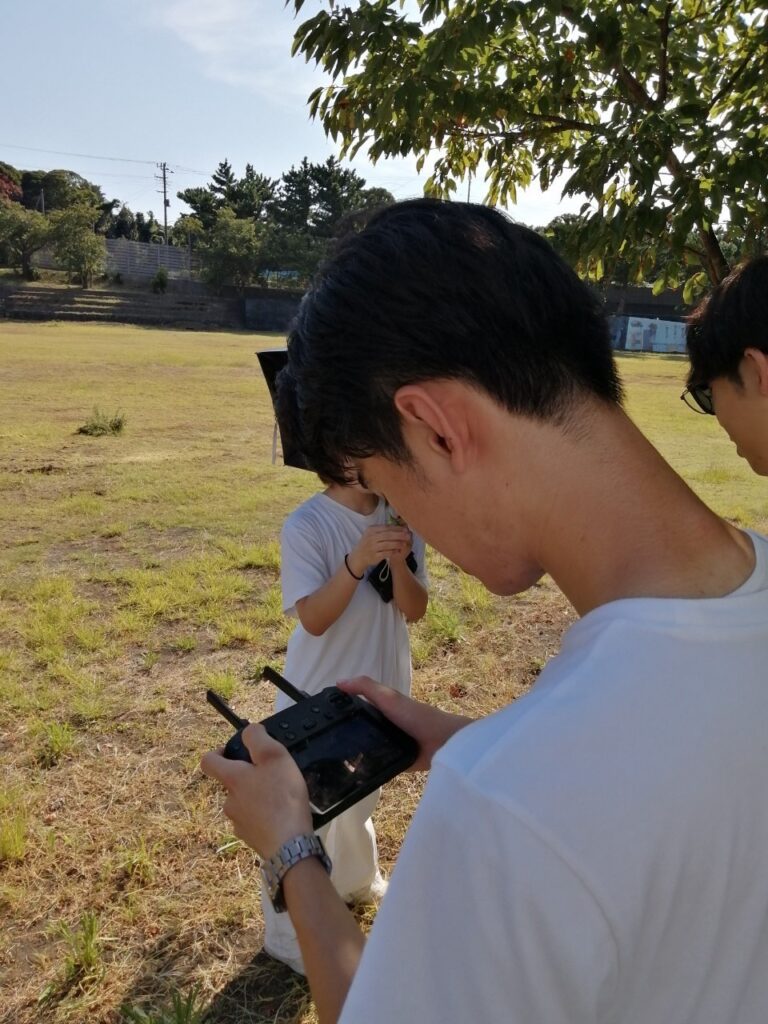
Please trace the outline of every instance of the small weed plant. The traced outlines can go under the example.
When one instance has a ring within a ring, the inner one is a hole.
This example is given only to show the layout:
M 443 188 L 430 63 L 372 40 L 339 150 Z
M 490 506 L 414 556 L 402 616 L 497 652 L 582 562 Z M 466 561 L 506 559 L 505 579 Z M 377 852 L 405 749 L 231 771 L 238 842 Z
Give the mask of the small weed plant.
M 0 864 L 19 862 L 23 860 L 26 852 L 27 817 L 24 811 L 17 809 L 0 810 Z
M 122 1017 L 125 1024 L 202 1024 L 206 1012 L 199 1000 L 199 986 L 195 985 L 185 997 L 177 991 L 173 993 L 170 1007 L 157 1010 L 147 1010 L 137 1007 L 122 1007 Z
M 146 837 L 142 836 L 137 843 L 125 851 L 119 866 L 126 876 L 139 886 L 145 886 L 151 884 L 155 878 L 158 849 L 156 845 L 147 846 Z
M 58 723 L 54 722 L 43 725 L 40 730 L 36 758 L 41 767 L 48 768 L 54 767 L 58 763 L 73 750 L 75 743 L 75 735 L 70 725 L 66 723 Z
M 45 988 L 38 1001 L 42 1003 L 62 996 L 76 988 L 81 991 L 89 987 L 100 978 L 103 972 L 102 941 L 99 936 L 99 918 L 94 912 L 86 912 L 81 917 L 77 927 L 73 928 L 64 922 L 60 923 L 56 930 L 66 945 L 66 952 L 63 966 L 58 979 Z

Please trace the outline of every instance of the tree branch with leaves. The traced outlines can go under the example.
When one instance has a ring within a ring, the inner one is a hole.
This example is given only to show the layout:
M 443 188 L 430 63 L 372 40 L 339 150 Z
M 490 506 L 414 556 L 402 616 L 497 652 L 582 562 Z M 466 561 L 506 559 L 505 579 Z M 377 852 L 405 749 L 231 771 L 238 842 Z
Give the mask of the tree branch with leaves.
M 413 154 L 420 166 L 438 154 L 427 191 L 452 196 L 463 178 L 485 167 L 486 202 L 509 204 L 536 178 L 545 190 L 564 178 L 563 195 L 584 195 L 579 250 L 580 265 L 597 278 L 606 261 L 622 260 L 633 280 L 644 281 L 659 264 L 665 268 L 657 287 L 685 284 L 686 296 L 722 279 L 730 267 L 714 228 L 731 221 L 758 239 L 768 218 L 768 184 L 762 153 L 768 141 L 768 11 L 758 0 L 619 0 L 609 5 L 596 0 L 540 0 L 418 0 L 404 8 L 397 0 L 360 0 L 350 7 L 328 0 L 328 6 L 298 26 L 293 51 L 325 69 L 330 81 L 309 96 L 309 110 L 339 144 L 342 157 L 366 147 L 371 158 Z M 298 13 L 305 0 L 293 0 Z

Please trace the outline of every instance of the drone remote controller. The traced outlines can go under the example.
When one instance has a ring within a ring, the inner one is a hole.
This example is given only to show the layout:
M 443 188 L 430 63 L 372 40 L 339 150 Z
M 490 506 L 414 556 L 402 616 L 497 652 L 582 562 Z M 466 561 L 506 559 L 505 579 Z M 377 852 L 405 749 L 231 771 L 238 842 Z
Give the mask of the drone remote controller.
M 262 674 L 296 703 L 262 721 L 269 735 L 284 746 L 295 760 L 307 783 L 315 828 L 320 827 L 413 764 L 418 753 L 418 743 L 392 723 L 367 701 L 330 686 L 311 696 L 296 688 L 268 666 Z M 242 731 L 250 723 L 235 713 L 221 697 L 212 690 L 207 690 L 207 701 L 238 730 L 225 745 L 224 756 L 231 759 L 251 761 L 242 738 Z

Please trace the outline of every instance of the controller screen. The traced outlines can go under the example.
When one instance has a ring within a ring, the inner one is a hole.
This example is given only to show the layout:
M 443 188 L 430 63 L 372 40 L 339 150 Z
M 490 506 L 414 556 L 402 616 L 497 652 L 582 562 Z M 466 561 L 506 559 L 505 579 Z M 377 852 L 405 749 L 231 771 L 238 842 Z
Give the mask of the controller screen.
M 367 784 L 402 756 L 403 750 L 384 729 L 362 711 L 313 738 L 308 746 L 296 758 L 308 787 L 310 802 L 315 810 L 322 812 L 329 810 L 342 800 Z

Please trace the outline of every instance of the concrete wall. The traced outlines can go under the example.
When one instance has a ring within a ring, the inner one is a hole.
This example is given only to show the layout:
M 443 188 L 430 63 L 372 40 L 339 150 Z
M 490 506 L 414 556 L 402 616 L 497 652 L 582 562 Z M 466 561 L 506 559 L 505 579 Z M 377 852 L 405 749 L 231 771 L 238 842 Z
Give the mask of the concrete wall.
M 303 292 L 279 289 L 247 289 L 244 299 L 244 315 L 246 327 L 258 331 L 286 331 L 297 312 Z
M 132 241 L 122 238 L 117 239 L 105 239 L 107 253 L 106 260 L 106 271 L 111 274 L 120 273 L 126 282 L 134 281 L 138 283 L 152 279 L 160 267 L 164 267 L 168 272 L 169 278 L 181 280 L 191 278 L 199 269 L 199 259 L 195 254 L 184 248 Z M 60 269 L 60 266 L 49 249 L 45 249 L 36 254 L 33 261 L 37 267 L 47 269 Z

